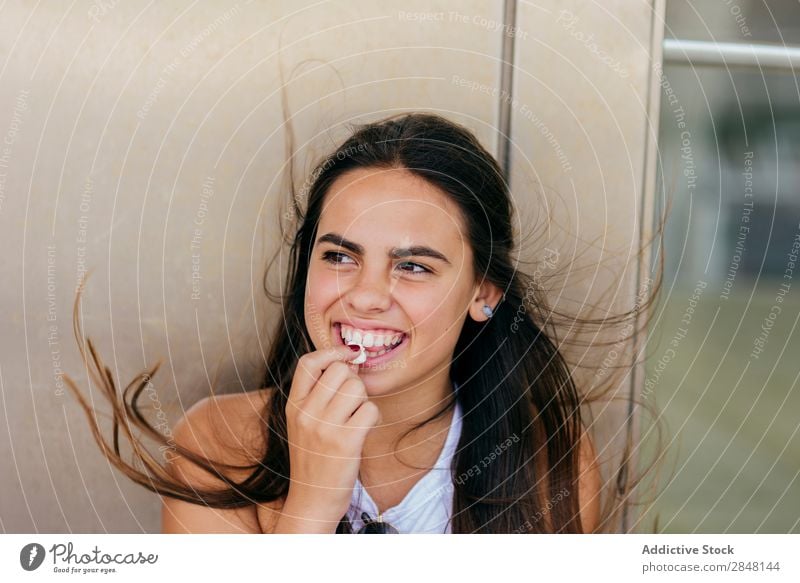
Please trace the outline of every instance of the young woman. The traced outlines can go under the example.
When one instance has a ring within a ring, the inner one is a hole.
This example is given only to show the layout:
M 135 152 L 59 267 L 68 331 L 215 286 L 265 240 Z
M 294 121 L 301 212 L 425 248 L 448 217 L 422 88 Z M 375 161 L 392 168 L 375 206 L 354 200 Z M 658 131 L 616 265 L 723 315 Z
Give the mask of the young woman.
M 111 460 L 137 482 L 163 496 L 163 532 L 340 533 L 360 532 L 561 533 L 597 532 L 614 528 L 601 506 L 601 481 L 595 449 L 581 417 L 582 398 L 548 327 L 550 313 L 536 279 L 518 270 L 510 193 L 497 163 L 468 130 L 435 114 L 403 114 L 362 126 L 317 166 L 308 193 L 293 198 L 296 227 L 290 240 L 289 272 L 261 391 L 204 398 L 187 412 L 169 438 L 151 426 L 137 408 L 137 399 L 149 385 L 158 365 L 127 387 L 121 398 L 89 340 L 95 378 L 105 388 L 115 411 L 114 447 L 103 440 L 80 390 L 68 381 L 90 418 L 98 442 Z M 162 467 L 130 433 L 131 424 L 160 442 L 170 463 Z M 121 460 L 118 441 L 120 428 L 134 444 L 137 465 Z M 366 346 L 368 359 L 359 365 L 348 343 Z

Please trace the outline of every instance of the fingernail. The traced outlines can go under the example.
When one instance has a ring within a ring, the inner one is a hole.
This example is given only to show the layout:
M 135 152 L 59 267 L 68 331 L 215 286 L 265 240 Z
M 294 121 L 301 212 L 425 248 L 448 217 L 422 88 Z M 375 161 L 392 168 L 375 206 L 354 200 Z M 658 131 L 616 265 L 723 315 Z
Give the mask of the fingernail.
M 359 365 L 364 363 L 367 358 L 366 352 L 363 346 L 359 344 L 354 343 L 349 345 L 350 348 L 358 351 L 358 355 L 351 362 L 350 360 L 351 364 Z

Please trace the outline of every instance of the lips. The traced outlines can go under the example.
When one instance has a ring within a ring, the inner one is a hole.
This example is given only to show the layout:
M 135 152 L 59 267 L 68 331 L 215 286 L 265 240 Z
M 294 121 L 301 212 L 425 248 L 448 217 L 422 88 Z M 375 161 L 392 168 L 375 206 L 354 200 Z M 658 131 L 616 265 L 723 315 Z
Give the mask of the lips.
M 375 368 L 381 364 L 389 361 L 398 356 L 399 352 L 404 349 L 409 339 L 409 335 L 401 332 L 403 335 L 402 340 L 397 344 L 389 347 L 385 346 L 365 348 L 367 356 L 367 360 L 359 367 L 366 368 Z M 337 322 L 332 325 L 334 339 L 340 344 L 344 346 L 345 342 L 341 335 L 341 324 Z M 388 350 L 379 356 L 373 355 L 382 350 Z

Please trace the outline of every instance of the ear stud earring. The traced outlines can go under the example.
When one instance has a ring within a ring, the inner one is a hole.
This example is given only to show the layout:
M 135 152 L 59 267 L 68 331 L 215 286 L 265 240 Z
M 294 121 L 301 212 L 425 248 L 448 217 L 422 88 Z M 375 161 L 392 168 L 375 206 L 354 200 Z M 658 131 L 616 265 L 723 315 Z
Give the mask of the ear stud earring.
M 496 309 L 505 299 L 505 294 L 504 292 L 501 298 L 498 302 L 494 309 L 487 304 L 482 307 L 483 314 L 484 313 L 488 319 L 492 318 Z

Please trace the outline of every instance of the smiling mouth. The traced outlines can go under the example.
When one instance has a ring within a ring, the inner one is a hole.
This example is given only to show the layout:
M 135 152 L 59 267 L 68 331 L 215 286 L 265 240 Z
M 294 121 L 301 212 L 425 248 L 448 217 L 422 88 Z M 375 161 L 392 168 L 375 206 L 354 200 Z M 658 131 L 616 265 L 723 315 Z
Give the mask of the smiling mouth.
M 407 344 L 408 334 L 400 332 L 394 338 L 395 342 L 389 341 L 389 346 L 385 344 L 386 340 L 377 346 L 364 346 L 364 335 L 358 336 L 351 334 L 349 341 L 342 336 L 341 324 L 337 322 L 333 324 L 333 334 L 339 343 L 352 346 L 356 344 L 363 346 L 366 353 L 367 359 L 361 366 L 364 366 L 378 362 L 382 362 L 391 358 L 399 349 Z M 395 339 L 399 336 L 399 340 Z

